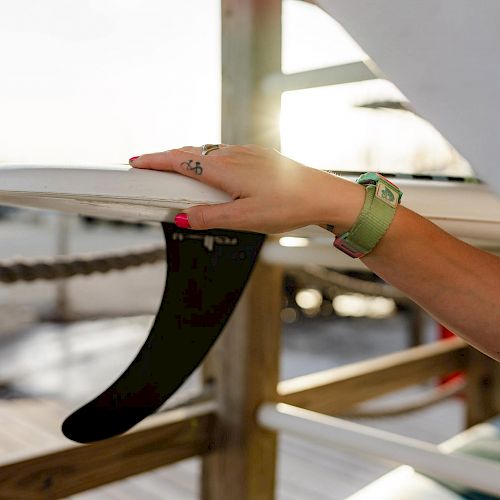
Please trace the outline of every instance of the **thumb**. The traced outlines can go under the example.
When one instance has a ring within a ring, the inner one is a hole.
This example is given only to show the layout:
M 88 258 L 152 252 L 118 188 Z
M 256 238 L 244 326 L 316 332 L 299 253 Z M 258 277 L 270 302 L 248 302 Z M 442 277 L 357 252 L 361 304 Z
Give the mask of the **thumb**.
M 182 212 L 187 215 L 189 227 L 196 230 L 216 228 L 227 229 L 238 229 L 243 230 L 248 229 L 249 219 L 248 215 L 252 213 L 249 209 L 249 204 L 247 200 L 238 199 L 230 202 L 213 205 L 201 205 L 192 207 Z

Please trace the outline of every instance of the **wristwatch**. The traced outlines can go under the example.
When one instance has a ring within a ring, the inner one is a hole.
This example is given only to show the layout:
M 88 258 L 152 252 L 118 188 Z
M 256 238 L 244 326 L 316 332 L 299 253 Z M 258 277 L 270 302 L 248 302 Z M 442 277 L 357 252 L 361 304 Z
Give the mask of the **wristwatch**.
M 363 208 L 357 220 L 350 230 L 335 238 L 334 246 L 351 257 L 360 258 L 372 251 L 390 226 L 402 197 L 402 191 L 394 184 L 378 173 L 370 172 L 361 175 L 355 182 L 365 186 L 366 190 Z

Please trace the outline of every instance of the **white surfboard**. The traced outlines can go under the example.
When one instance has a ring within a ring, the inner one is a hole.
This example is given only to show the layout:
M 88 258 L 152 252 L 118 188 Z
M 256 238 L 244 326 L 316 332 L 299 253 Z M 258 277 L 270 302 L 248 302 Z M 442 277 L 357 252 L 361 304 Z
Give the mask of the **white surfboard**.
M 414 109 L 436 127 L 453 146 L 468 160 L 475 172 L 500 196 L 500 142 L 497 137 L 500 126 L 500 66 L 498 62 L 500 55 L 500 2 L 496 0 L 371 0 L 312 0 L 341 24 L 371 58 L 389 80 L 396 84 L 409 100 Z
M 119 219 L 133 221 L 172 221 L 176 213 L 185 208 L 200 204 L 212 204 L 230 201 L 229 195 L 195 180 L 178 174 L 134 169 L 127 165 L 0 165 L 0 204 L 61 211 L 111 219 Z M 424 216 L 458 237 L 468 239 L 478 246 L 500 248 L 500 201 L 484 184 L 469 182 L 460 179 L 404 178 L 395 179 L 404 192 L 403 204 Z M 326 231 L 315 225 L 292 232 L 294 236 L 331 238 Z

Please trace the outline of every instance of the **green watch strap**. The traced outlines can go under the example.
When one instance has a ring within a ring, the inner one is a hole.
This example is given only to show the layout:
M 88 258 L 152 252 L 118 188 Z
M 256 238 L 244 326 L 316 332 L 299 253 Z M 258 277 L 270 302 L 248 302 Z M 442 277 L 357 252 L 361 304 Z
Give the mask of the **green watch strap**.
M 334 246 L 353 258 L 359 258 L 373 250 L 387 230 L 393 219 L 402 194 L 399 188 L 378 174 L 370 173 L 360 177 L 357 182 L 365 185 L 366 190 L 364 204 L 359 216 L 352 228 L 348 231 L 335 239 Z

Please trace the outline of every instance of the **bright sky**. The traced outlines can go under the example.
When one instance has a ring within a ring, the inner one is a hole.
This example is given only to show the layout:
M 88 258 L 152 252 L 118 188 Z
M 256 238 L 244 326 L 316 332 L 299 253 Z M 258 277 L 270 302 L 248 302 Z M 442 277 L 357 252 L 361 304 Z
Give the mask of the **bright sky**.
M 0 159 L 4 161 L 62 161 L 99 163 L 126 161 L 131 155 L 189 144 L 217 141 L 219 137 L 219 40 L 218 1 L 184 0 L 174 4 L 160 0 L 82 0 L 69 2 L 65 0 L 22 0 L 16 1 L 0 0 L 0 57 L 3 77 L 0 82 Z
M 162 0 L 43 0 L 0 0 L 0 61 L 2 69 L 0 90 L 0 162 L 20 162 L 123 163 L 132 155 L 191 144 L 219 142 L 220 108 L 219 0 L 185 0 L 173 3 Z M 430 126 L 415 116 L 402 112 L 359 109 L 355 105 L 360 103 L 402 97 L 389 82 L 374 81 L 283 94 L 282 103 L 282 149 L 284 153 L 312 166 L 364 171 L 371 165 L 379 171 L 412 170 L 416 157 L 423 170 L 447 169 L 454 172 L 466 171 L 465 165 Z M 366 55 L 333 19 L 314 6 L 293 0 L 284 3 L 283 71 L 290 72 L 365 59 Z

